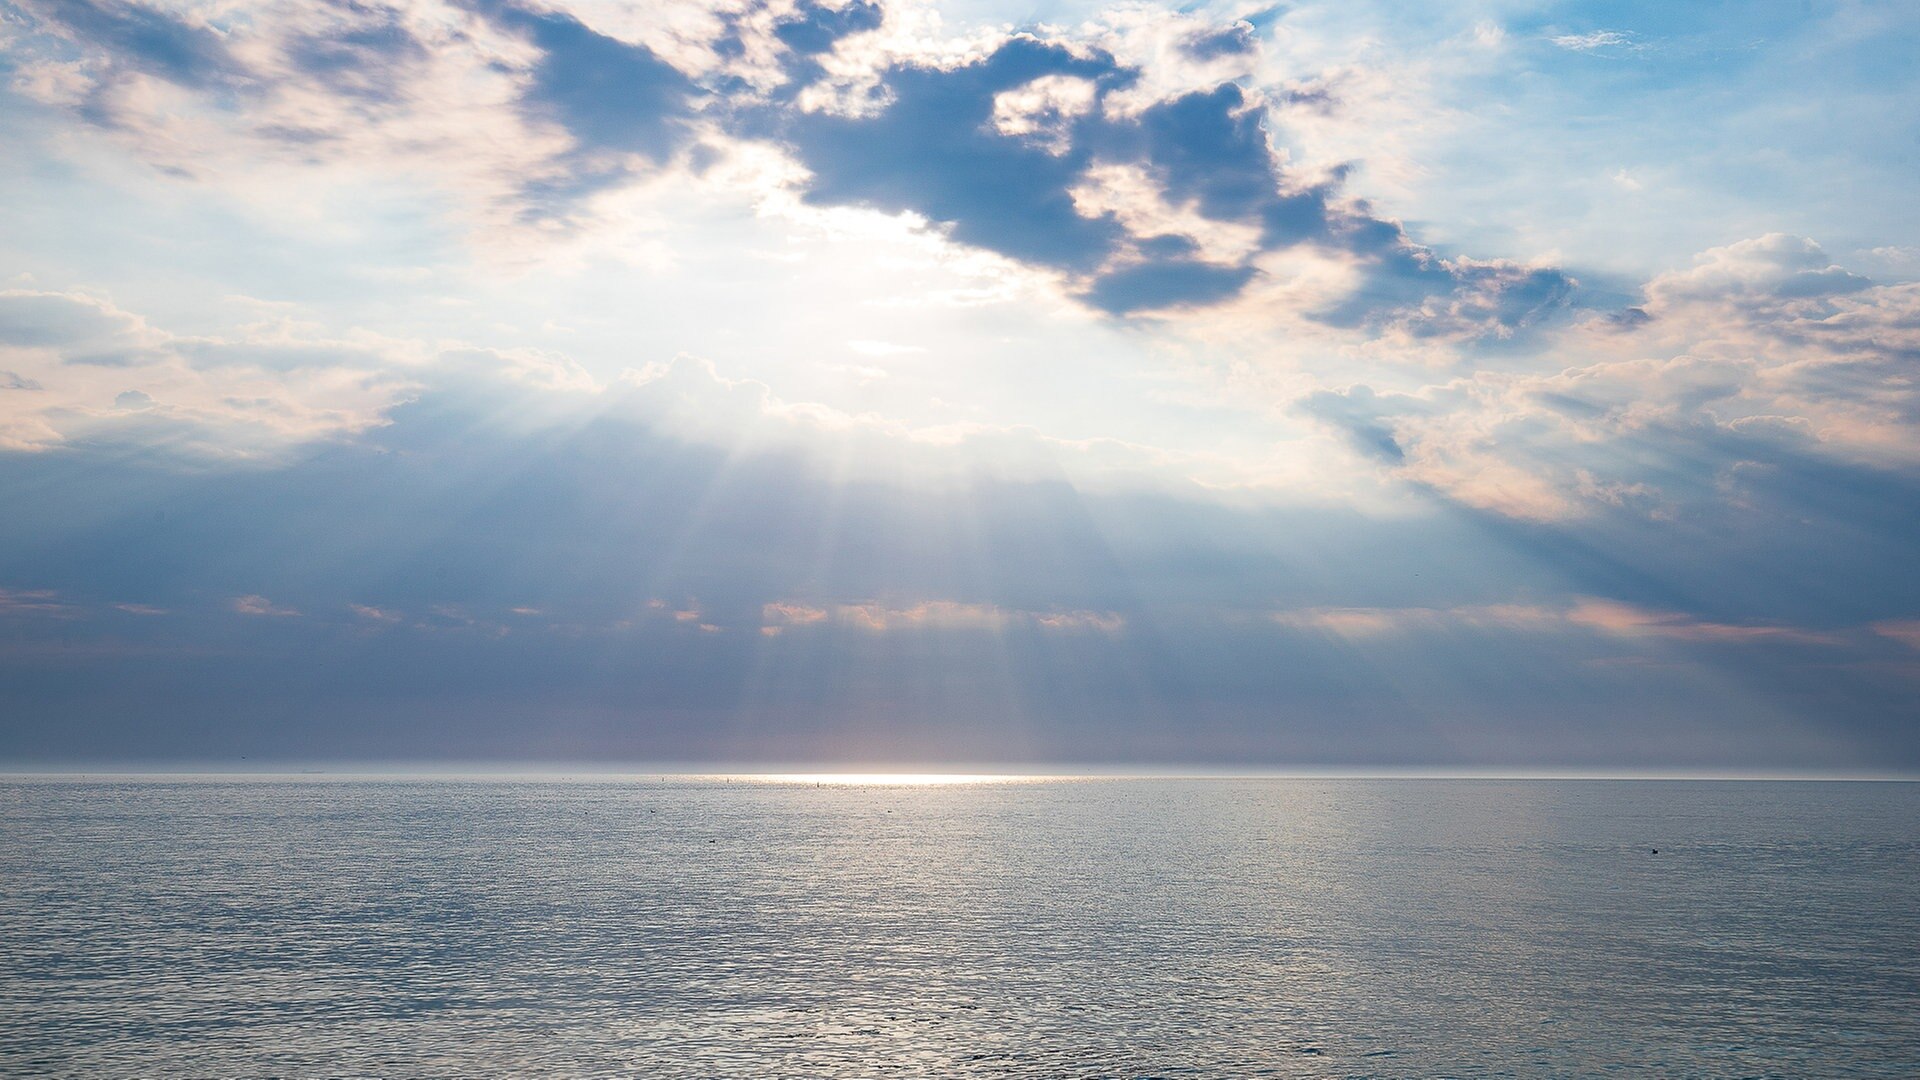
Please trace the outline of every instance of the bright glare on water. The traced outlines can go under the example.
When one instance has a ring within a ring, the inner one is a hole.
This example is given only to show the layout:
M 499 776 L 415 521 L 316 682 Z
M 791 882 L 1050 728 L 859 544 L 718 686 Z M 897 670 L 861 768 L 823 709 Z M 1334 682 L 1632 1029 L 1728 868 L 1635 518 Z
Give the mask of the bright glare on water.
M 1024 782 L 1046 778 L 1009 774 L 983 774 L 904 772 L 829 772 L 825 773 L 760 774 L 740 774 L 730 778 L 754 782 L 827 785 L 933 786 L 939 785 Z
M 748 783 L 718 778 L 645 781 L 31 781 L 0 783 L 0 1074 L 183 1075 L 1220 1076 L 1588 1075 L 1627 1069 L 1652 1076 L 1914 1076 L 1920 1062 L 1920 784 L 1250 780 L 1044 780 L 947 784 L 821 776 Z

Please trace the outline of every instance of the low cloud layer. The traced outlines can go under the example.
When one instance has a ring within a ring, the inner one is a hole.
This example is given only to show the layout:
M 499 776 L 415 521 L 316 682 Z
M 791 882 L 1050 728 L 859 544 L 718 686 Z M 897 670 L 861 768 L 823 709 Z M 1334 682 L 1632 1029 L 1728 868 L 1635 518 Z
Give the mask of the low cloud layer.
M 710 416 L 733 390 L 702 367 L 594 392 L 531 386 L 505 361 L 464 357 L 368 431 L 264 468 L 187 471 L 104 452 L 16 455 L 0 495 L 37 506 L 0 530 L 13 587 L 0 605 L 7 641 L 10 752 L 32 758 L 258 756 L 561 757 L 605 752 L 639 759 L 828 760 L 862 743 L 965 760 L 1384 760 L 1500 763 L 1861 765 L 1920 752 L 1899 722 L 1920 662 L 1903 631 L 1920 599 L 1899 570 L 1914 552 L 1897 530 L 1868 545 L 1767 509 L 1722 508 L 1719 520 L 1666 521 L 1618 510 L 1603 528 L 1516 525 L 1457 507 L 1390 521 L 1330 508 L 1226 509 L 1196 495 L 1088 492 L 1044 478 L 844 479 L 820 443 L 788 435 L 733 453 L 669 431 L 693 394 Z M 503 403 L 552 398 L 539 423 Z M 1848 568 L 1816 583 L 1792 575 L 1813 564 Z

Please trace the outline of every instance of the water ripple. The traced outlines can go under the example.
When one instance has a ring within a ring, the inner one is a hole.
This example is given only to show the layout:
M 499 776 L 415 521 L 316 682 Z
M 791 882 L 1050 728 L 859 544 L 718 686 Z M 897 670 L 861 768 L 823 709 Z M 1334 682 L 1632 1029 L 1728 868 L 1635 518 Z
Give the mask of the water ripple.
M 1114 780 L 948 786 L 667 781 L 23 781 L 0 784 L 0 1067 L 9 1075 L 583 1075 L 1004 1077 L 1710 1075 L 1912 1075 L 1920 1053 L 1920 785 Z

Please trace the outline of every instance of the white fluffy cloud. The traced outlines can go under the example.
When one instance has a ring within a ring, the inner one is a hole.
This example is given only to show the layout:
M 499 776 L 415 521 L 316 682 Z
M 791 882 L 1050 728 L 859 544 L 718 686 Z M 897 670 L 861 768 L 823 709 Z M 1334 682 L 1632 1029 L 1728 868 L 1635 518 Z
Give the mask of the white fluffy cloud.
M 1370 447 L 1388 470 L 1469 505 L 1521 519 L 1556 520 L 1611 506 L 1657 515 L 1690 492 L 1662 490 L 1652 473 L 1672 474 L 1678 454 L 1739 458 L 1764 445 L 1850 464 L 1909 473 L 1920 471 L 1920 390 L 1912 371 L 1920 350 L 1920 285 L 1877 285 L 1836 265 L 1810 240 L 1776 234 L 1704 252 L 1691 267 L 1653 277 L 1640 306 L 1589 320 L 1559 336 L 1545 358 L 1566 365 L 1545 372 L 1526 356 L 1446 382 L 1396 394 L 1346 391 L 1309 398 L 1309 410 Z M 1698 481 L 1697 468 L 1677 470 Z
M 304 336 L 293 327 L 265 325 L 245 328 L 233 337 L 183 337 L 166 332 L 104 300 L 86 294 L 15 289 L 0 292 L 0 444 L 11 450 L 42 450 L 79 439 L 147 443 L 196 457 L 260 457 L 317 439 L 353 434 L 377 423 L 413 387 L 407 371 L 419 361 L 404 346 L 366 336 L 353 341 Z

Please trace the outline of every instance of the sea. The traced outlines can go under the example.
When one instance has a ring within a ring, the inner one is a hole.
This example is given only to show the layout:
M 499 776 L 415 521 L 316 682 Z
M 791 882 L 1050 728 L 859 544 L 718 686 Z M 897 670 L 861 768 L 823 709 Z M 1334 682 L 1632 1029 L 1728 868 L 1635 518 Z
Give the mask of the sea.
M 1920 784 L 1894 782 L 1036 777 L 538 777 L 16 777 L 0 779 L 0 1076 L 1346 1077 L 1920 1077 Z

